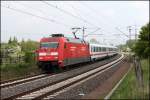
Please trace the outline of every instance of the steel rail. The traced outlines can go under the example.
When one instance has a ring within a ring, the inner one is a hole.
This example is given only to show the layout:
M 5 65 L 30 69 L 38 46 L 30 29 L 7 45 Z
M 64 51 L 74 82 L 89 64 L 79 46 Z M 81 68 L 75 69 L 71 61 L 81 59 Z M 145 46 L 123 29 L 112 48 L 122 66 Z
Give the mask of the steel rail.
M 45 74 L 41 74 L 39 75 L 31 76 L 27 78 L 18 79 L 17 81 L 17 79 L 12 81 L 10 81 L 0 84 L 0 88 L 3 88 L 16 85 L 19 84 L 30 81 L 35 80 L 39 78 L 42 78 L 47 76 L 49 76 Z
M 3 84 L 14 81 L 19 80 L 26 78 L 32 77 L 43 74 L 41 73 L 42 74 L 29 75 L 22 77 L 14 78 L 2 81 L 0 81 L 0 84 Z

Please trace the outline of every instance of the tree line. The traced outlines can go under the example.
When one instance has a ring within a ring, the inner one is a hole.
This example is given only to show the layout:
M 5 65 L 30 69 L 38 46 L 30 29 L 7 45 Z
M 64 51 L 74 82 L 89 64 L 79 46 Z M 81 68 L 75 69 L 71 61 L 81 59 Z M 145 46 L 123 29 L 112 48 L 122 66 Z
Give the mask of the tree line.
M 18 45 L 20 46 L 22 51 L 27 52 L 31 52 L 38 48 L 39 44 L 39 42 L 28 39 L 26 42 L 23 38 L 21 42 L 18 42 L 17 38 L 15 36 L 12 40 L 11 36 L 8 42 L 9 47 L 11 45 L 15 46 Z

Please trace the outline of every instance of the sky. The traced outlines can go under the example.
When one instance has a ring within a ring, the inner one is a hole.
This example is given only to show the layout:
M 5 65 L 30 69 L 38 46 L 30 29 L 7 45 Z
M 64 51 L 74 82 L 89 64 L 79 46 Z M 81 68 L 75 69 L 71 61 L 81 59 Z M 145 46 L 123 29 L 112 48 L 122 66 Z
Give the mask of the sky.
M 71 28 L 76 27 L 81 27 L 81 28 L 85 27 L 85 35 L 87 35 L 84 40 L 88 41 L 92 39 L 96 39 L 98 41 L 102 44 L 111 44 L 115 45 L 124 44 L 129 38 L 125 35 L 129 35 L 129 30 L 128 26 L 131 26 L 131 31 L 132 39 L 136 38 L 135 37 L 135 33 L 139 34 L 140 28 L 149 22 L 149 1 L 1 1 L 1 42 L 7 42 L 10 37 L 16 37 L 20 42 L 22 39 L 26 40 L 30 39 L 36 41 L 40 41 L 41 38 L 50 36 L 52 34 L 61 33 L 68 37 L 73 37 Z M 77 31 L 77 37 L 82 38 L 82 30 Z

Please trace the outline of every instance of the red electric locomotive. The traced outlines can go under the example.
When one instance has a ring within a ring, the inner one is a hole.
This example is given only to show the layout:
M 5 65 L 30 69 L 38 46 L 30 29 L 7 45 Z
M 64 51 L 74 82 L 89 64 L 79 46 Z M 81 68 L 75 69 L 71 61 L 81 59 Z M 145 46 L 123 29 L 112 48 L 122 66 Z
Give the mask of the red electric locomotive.
M 51 37 L 43 38 L 40 41 L 40 47 L 37 51 L 37 58 L 38 66 L 42 69 L 46 71 L 48 70 L 52 70 L 55 67 L 62 68 L 66 66 L 75 64 L 79 63 L 86 62 L 90 61 L 90 56 L 89 47 L 88 43 L 85 42 L 79 39 L 71 38 L 67 38 L 62 34 L 52 34 L 52 36 Z

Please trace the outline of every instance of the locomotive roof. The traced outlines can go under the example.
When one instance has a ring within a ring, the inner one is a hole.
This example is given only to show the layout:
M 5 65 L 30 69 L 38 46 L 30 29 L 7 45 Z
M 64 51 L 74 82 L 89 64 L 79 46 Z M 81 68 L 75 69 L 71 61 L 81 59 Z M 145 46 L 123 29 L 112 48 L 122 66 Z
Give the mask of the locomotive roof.
M 90 46 L 94 46 L 103 47 L 112 48 L 116 48 L 118 47 L 107 45 L 95 44 L 89 43 Z
M 66 37 L 64 38 L 66 38 L 68 42 L 79 43 L 84 43 L 83 40 L 74 38 Z
M 45 37 L 40 40 L 42 41 L 46 41 L 51 40 L 55 39 L 53 40 L 65 39 L 69 42 L 76 43 L 87 43 L 83 41 L 83 40 L 69 37 Z

